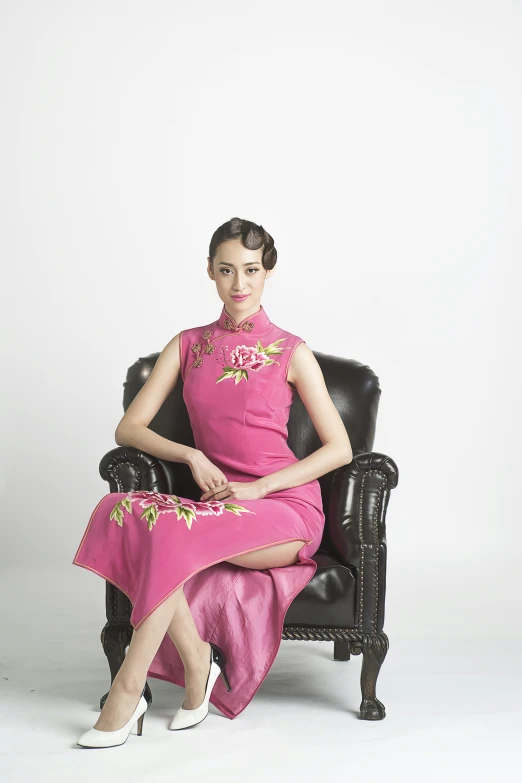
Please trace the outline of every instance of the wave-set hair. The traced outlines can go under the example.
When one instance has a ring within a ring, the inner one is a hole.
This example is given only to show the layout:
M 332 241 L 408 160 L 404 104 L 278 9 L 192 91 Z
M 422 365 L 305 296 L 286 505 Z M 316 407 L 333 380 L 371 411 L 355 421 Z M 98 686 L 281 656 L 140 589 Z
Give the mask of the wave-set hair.
M 209 258 L 213 261 L 218 248 L 222 242 L 230 240 L 241 240 L 244 247 L 250 250 L 256 250 L 264 246 L 262 260 L 262 265 L 266 270 L 270 270 L 274 268 L 277 261 L 277 253 L 272 236 L 260 225 L 256 224 L 248 220 L 235 217 L 220 226 L 213 234 L 209 247 Z

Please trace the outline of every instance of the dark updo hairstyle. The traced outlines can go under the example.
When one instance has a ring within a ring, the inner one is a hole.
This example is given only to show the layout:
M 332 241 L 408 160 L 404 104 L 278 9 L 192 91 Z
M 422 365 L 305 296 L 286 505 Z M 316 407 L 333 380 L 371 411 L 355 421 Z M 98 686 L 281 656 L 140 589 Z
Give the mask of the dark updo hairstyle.
M 274 241 L 272 237 L 262 226 L 247 220 L 235 217 L 220 226 L 213 234 L 209 247 L 209 258 L 213 261 L 219 245 L 224 241 L 240 239 L 244 247 L 250 250 L 256 250 L 264 245 L 262 260 L 262 265 L 266 270 L 270 270 L 275 267 L 277 260 L 277 252 L 274 246 Z

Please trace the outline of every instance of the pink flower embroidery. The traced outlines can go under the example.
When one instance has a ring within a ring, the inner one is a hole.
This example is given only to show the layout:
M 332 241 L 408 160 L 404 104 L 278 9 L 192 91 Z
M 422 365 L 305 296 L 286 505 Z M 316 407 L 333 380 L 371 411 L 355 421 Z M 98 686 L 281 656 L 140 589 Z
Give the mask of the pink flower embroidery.
M 269 357 L 266 353 L 258 351 L 256 347 L 249 347 L 245 345 L 239 345 L 230 353 L 229 362 L 230 367 L 249 369 L 256 371 L 264 366 Z
M 256 513 L 237 504 L 218 501 L 193 501 L 182 503 L 178 496 L 146 491 L 131 492 L 114 506 L 109 516 L 110 520 L 115 519 L 120 527 L 123 525 L 124 509 L 132 514 L 132 503 L 137 502 L 144 510 L 140 517 L 147 522 L 149 531 L 151 531 L 160 514 L 176 512 L 177 519 L 184 519 L 189 530 L 194 519 L 198 516 L 219 516 L 226 510 L 239 516 L 241 512 L 248 513 Z
M 217 379 L 216 383 L 228 378 L 235 378 L 235 384 L 239 383 L 243 378 L 248 382 L 248 370 L 258 372 L 261 368 L 277 362 L 269 357 L 275 354 L 281 354 L 285 349 L 278 345 L 287 338 L 282 338 L 265 347 L 263 347 L 260 341 L 254 346 L 238 345 L 230 354 L 228 360 L 226 360 L 222 375 Z

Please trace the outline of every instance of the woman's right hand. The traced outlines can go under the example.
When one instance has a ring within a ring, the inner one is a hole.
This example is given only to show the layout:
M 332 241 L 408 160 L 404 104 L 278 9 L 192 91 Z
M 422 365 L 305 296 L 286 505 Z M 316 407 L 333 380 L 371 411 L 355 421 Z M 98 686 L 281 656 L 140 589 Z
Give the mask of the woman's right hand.
M 202 494 L 210 489 L 223 485 L 224 489 L 228 483 L 228 479 L 221 470 L 208 459 L 203 452 L 196 450 L 189 463 L 192 474 L 195 481 L 202 491 Z

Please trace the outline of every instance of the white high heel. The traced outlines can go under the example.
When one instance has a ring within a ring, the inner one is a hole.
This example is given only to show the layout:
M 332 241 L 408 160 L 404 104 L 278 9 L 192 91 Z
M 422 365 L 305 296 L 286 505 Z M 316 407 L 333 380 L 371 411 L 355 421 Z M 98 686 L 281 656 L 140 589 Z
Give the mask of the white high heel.
M 111 747 L 124 744 L 128 738 L 134 725 L 137 720 L 137 733 L 140 737 L 142 734 L 144 715 L 148 708 L 148 704 L 143 694 L 145 690 L 145 686 L 137 706 L 133 714 L 129 720 L 124 726 L 117 730 L 111 731 L 101 731 L 93 727 L 80 736 L 77 743 L 80 747 L 89 748 Z
M 189 710 L 180 707 L 174 716 L 169 727 L 170 730 L 176 730 L 188 728 L 196 725 L 202 722 L 208 714 L 208 709 L 209 699 L 214 685 L 219 675 L 222 674 L 224 680 L 228 691 L 232 690 L 226 674 L 226 665 L 227 661 L 225 655 L 221 649 L 212 643 L 210 643 L 211 648 L 210 657 L 210 668 L 206 686 L 204 699 L 201 705 L 194 709 Z

